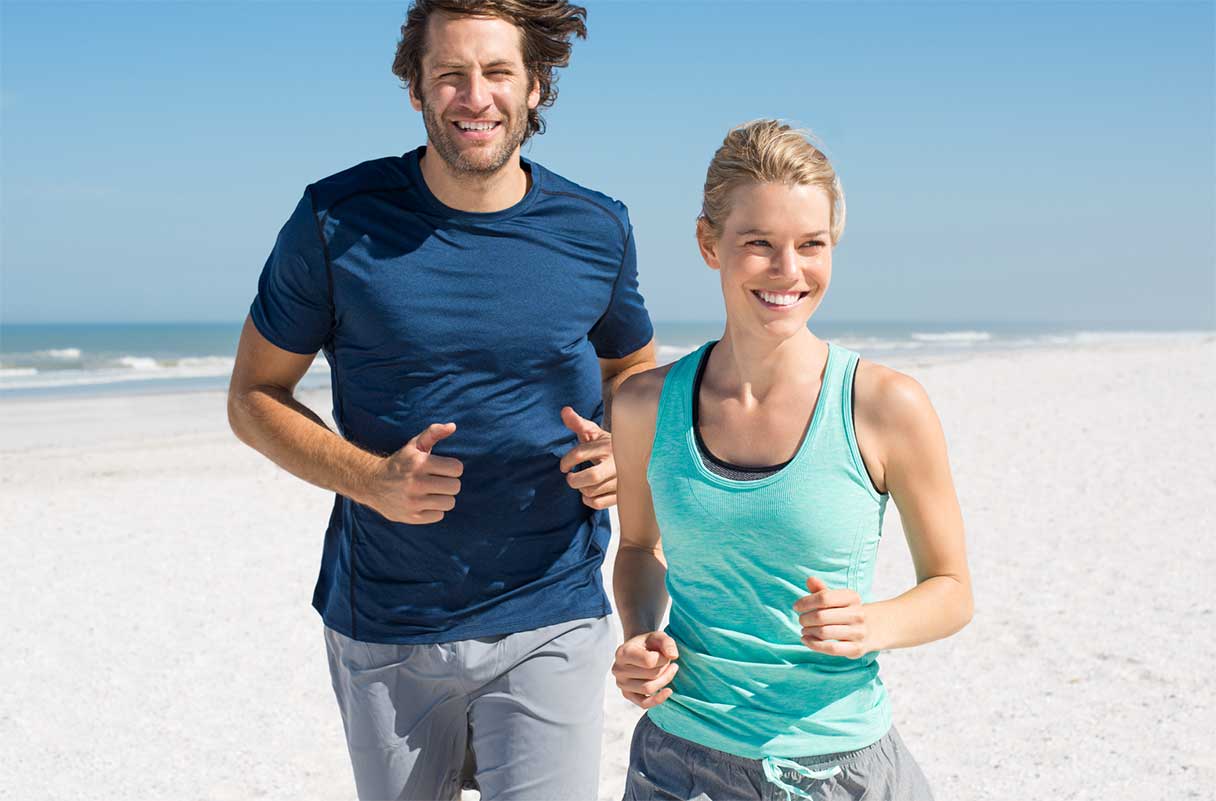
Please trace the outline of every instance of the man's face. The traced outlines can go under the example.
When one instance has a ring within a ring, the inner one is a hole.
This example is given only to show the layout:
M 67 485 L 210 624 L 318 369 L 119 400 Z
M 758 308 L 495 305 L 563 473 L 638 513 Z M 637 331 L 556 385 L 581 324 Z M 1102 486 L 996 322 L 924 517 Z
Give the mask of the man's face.
M 430 145 L 455 172 L 491 174 L 508 162 L 517 151 L 526 134 L 528 111 L 539 103 L 539 87 L 532 84 L 523 63 L 520 31 L 511 23 L 495 17 L 470 17 L 435 13 L 428 22 L 427 49 L 422 60 L 421 87 L 411 87 L 410 96 L 412 107 L 422 112 Z

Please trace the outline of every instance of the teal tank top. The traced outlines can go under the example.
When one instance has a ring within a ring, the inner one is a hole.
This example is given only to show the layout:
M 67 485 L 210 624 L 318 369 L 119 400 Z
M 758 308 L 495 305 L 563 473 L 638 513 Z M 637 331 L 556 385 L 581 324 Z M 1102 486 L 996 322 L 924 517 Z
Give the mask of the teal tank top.
M 711 342 L 672 365 L 662 389 L 647 475 L 668 567 L 665 581 L 672 603 L 668 631 L 681 652 L 671 698 L 647 713 L 660 729 L 705 746 L 752 759 L 816 756 L 866 747 L 881 738 L 891 726 L 891 712 L 875 653 L 856 660 L 813 652 L 800 642 L 801 628 L 792 604 L 807 593 L 805 581 L 813 573 L 831 588 L 852 588 L 868 603 L 887 496 L 876 491 L 865 469 L 853 432 L 852 383 L 859 355 L 830 343 L 823 383 L 808 429 L 792 460 L 771 476 L 752 480 L 729 479 L 708 469 L 698 450 L 692 423 L 694 378 Z

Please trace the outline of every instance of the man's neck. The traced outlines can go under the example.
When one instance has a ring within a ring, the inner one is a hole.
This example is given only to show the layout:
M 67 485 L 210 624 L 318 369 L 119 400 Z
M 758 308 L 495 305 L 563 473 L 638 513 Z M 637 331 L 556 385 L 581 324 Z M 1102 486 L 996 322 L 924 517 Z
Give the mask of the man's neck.
M 462 211 L 486 213 L 500 211 L 516 204 L 524 197 L 531 185 L 531 175 L 521 168 L 518 148 L 501 168 L 493 173 L 460 173 L 453 170 L 429 145 L 420 163 L 420 168 L 428 189 L 445 206 Z

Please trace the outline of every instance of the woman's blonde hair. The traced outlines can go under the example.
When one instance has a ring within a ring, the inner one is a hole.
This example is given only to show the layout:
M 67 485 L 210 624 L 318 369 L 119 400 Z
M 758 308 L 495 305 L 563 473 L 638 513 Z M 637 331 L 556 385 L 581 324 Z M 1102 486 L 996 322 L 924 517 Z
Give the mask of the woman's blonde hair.
M 721 236 L 724 223 L 730 212 L 730 194 L 737 187 L 751 183 L 774 183 L 817 186 L 826 192 L 831 205 L 830 232 L 833 246 L 839 242 L 845 226 L 846 208 L 842 186 L 829 159 L 812 141 L 810 132 L 796 129 L 778 120 L 760 119 L 737 126 L 728 133 L 709 165 L 704 188 L 702 209 L 698 219 L 704 221 L 716 239 Z

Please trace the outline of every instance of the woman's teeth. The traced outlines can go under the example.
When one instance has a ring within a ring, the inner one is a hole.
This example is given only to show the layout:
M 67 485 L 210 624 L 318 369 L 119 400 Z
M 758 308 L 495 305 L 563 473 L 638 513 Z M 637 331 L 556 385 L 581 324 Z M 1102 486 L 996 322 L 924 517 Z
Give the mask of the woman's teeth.
M 752 291 L 761 299 L 768 304 L 780 306 L 786 306 L 794 304 L 801 298 L 803 293 L 777 293 L 759 290 Z

